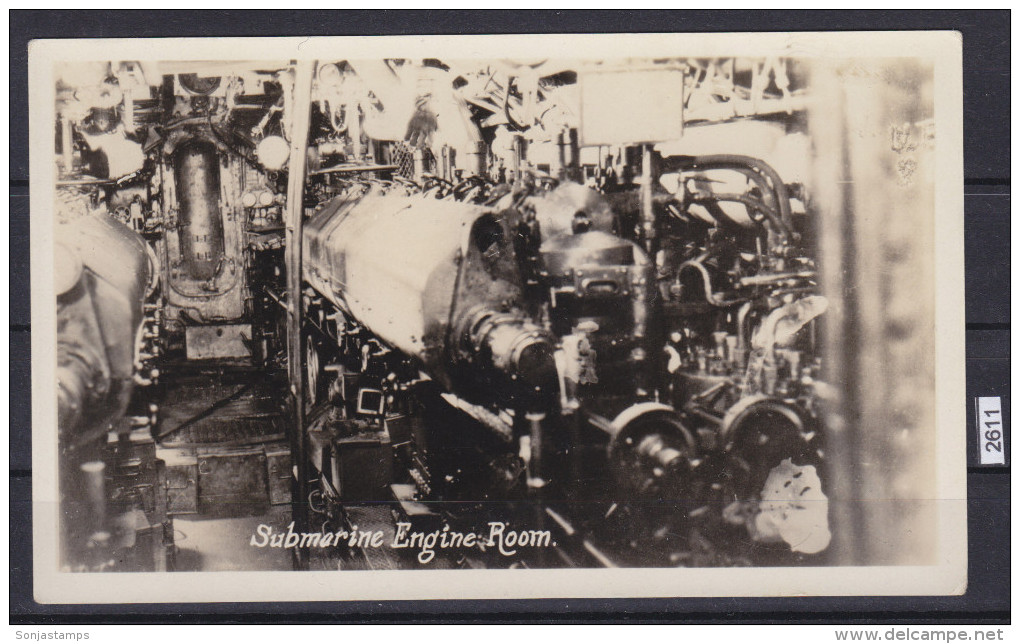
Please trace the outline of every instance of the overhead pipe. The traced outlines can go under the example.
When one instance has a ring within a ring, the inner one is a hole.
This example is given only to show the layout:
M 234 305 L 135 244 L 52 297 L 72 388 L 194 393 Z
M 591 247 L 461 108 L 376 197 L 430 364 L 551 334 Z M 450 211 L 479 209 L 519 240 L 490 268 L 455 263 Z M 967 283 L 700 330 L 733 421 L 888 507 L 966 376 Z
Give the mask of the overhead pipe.
M 771 189 L 776 197 L 779 218 L 786 232 L 793 230 L 792 213 L 789 194 L 785 184 L 777 172 L 770 165 L 759 159 L 745 155 L 727 154 L 671 157 L 662 160 L 662 172 L 700 169 L 704 170 L 727 169 L 739 171 L 761 185 L 761 181 L 752 174 L 763 176 L 771 182 Z

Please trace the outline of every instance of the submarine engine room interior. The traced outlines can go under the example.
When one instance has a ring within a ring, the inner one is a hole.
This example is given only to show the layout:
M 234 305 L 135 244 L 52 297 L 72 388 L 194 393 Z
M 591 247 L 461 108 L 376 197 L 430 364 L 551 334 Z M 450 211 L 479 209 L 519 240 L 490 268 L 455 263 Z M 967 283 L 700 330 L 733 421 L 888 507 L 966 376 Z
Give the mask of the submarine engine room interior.
M 932 163 L 925 139 L 932 115 L 904 97 L 930 80 L 922 68 L 913 84 L 891 80 L 881 100 L 830 88 L 828 70 L 796 58 L 693 58 L 606 60 L 360 60 L 355 57 L 313 61 L 115 61 L 66 63 L 57 72 L 54 136 L 57 322 L 57 395 L 62 568 L 73 571 L 319 570 L 502 568 L 791 566 L 902 560 L 925 550 L 883 537 L 925 510 L 888 504 L 878 514 L 853 503 L 864 494 L 926 480 L 923 461 L 902 457 L 931 443 L 923 405 L 904 402 L 933 369 L 914 332 L 931 317 L 930 284 L 868 250 L 897 243 L 923 253 L 926 231 L 891 218 L 872 223 L 863 213 L 929 210 L 932 197 L 922 187 L 883 191 L 886 155 L 914 155 L 917 177 Z M 866 119 L 900 127 L 914 148 L 847 136 Z M 915 413 L 899 420 L 854 387 L 868 380 Z M 852 286 L 878 277 L 903 298 L 885 308 Z M 887 431 L 895 424 L 913 436 L 907 449 Z M 903 332 L 890 336 L 880 330 L 894 321 Z

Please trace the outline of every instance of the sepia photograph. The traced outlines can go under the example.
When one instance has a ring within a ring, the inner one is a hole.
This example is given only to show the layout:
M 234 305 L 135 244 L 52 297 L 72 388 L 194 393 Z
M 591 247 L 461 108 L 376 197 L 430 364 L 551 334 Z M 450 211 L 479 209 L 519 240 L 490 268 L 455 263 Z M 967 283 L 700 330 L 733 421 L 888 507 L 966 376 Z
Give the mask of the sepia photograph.
M 649 34 L 32 41 L 30 48 L 34 461 L 35 597 L 42 603 L 366 599 L 962 594 L 967 580 L 963 359 L 962 41 L 951 31 L 776 34 Z

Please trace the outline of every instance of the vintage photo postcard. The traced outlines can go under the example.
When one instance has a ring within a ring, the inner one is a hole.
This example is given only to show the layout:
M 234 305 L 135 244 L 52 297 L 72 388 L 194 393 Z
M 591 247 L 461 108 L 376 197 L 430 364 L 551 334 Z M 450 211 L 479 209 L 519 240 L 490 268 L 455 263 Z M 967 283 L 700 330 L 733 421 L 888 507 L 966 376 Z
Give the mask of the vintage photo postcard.
M 960 594 L 966 589 L 966 540 L 961 39 L 953 32 L 550 35 L 32 41 L 30 45 L 34 584 L 37 602 L 96 603 L 513 598 Z

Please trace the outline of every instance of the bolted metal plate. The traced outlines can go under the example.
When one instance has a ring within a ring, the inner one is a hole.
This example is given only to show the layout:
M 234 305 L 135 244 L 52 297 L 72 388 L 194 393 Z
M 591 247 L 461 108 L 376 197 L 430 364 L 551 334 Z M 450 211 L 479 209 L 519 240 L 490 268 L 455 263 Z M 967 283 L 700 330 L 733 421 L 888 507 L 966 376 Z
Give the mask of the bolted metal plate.
M 262 448 L 246 450 L 239 450 L 232 453 L 198 454 L 198 495 L 199 512 L 204 515 L 227 516 L 246 516 L 263 512 L 267 509 L 269 502 L 267 458 Z
M 191 326 L 186 328 L 186 353 L 189 360 L 224 358 L 245 358 L 250 357 L 250 351 L 245 342 L 252 337 L 251 326 L 246 324 L 225 324 L 223 325 Z
M 290 451 L 285 447 L 272 447 L 266 446 L 266 452 L 269 493 L 269 504 L 276 505 L 290 503 L 292 499 L 292 463 Z
M 198 461 L 196 455 L 178 450 L 165 450 L 160 453 L 166 463 L 167 481 L 167 500 L 168 512 L 173 515 L 192 514 L 198 512 Z
M 338 438 L 334 440 L 333 481 L 339 491 L 343 500 L 355 503 L 377 502 L 390 500 L 390 492 L 388 486 L 393 482 L 391 441 L 388 433 L 384 430 L 362 432 L 354 435 Z

